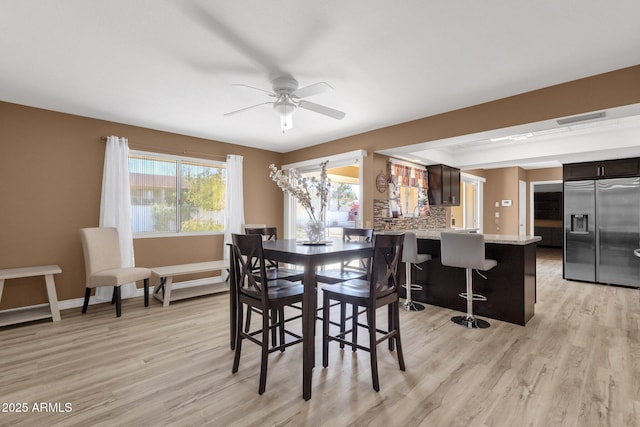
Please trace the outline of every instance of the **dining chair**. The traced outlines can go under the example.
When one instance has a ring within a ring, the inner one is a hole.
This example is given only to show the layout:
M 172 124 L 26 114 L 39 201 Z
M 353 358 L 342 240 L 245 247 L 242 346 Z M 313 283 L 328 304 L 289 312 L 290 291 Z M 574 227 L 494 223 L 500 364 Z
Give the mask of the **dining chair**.
M 242 233 L 246 234 L 246 229 L 249 228 L 265 228 L 266 226 L 266 224 L 242 224 L 241 227 Z
M 357 260 L 353 260 L 341 262 L 339 268 L 328 269 L 319 271 L 316 275 L 317 281 L 321 286 L 328 285 L 333 285 L 340 282 L 356 279 L 366 279 L 368 272 L 368 267 L 369 257 Z M 343 234 L 342 238 L 345 243 L 358 241 L 371 242 L 373 238 L 373 229 L 367 228 L 343 228 Z M 346 318 L 346 304 L 336 302 L 332 306 L 340 305 L 340 325 L 344 326 L 345 322 L 350 318 Z M 353 305 L 351 319 L 357 319 L 358 313 L 358 307 Z M 323 306 L 316 309 L 320 314 L 323 310 Z M 322 320 L 322 316 L 317 316 L 317 320 Z M 340 343 L 340 348 L 344 348 L 344 343 Z M 353 347 L 354 352 L 356 347 Z
M 269 353 L 276 351 L 284 351 L 286 347 L 297 344 L 302 342 L 302 336 L 286 329 L 285 323 L 303 317 L 299 314 L 290 318 L 285 318 L 285 307 L 291 304 L 302 302 L 304 288 L 300 283 L 279 279 L 267 280 L 266 267 L 262 244 L 262 238 L 256 234 L 232 234 L 231 264 L 232 274 L 230 275 L 237 304 L 235 352 L 232 373 L 238 372 L 243 340 L 249 340 L 261 347 L 261 362 L 259 386 L 258 394 L 263 394 L 266 388 L 266 378 Z M 243 330 L 244 306 L 247 306 L 247 315 L 254 309 L 258 310 L 262 315 L 261 329 L 250 331 Z M 277 330 L 279 334 L 279 342 L 274 346 L 269 346 L 269 335 L 275 335 Z M 273 318 L 266 313 L 277 313 L 277 318 Z M 288 343 L 286 336 L 294 337 Z M 259 273 L 255 274 L 256 265 Z
M 295 269 L 280 267 L 278 262 L 267 259 L 265 259 L 266 276 L 267 280 L 276 280 L 301 281 L 304 276 L 304 271 Z M 245 234 L 256 235 L 261 235 L 263 240 L 277 240 L 277 227 L 250 227 L 248 223 L 244 228 Z M 251 312 L 257 309 L 250 309 L 247 313 L 245 331 L 249 331 L 249 325 L 251 321 Z M 272 337 L 273 345 L 276 345 L 277 336 L 273 333 Z M 254 264 L 254 274 L 258 274 L 259 270 L 258 266 Z M 274 319 L 278 317 L 275 311 L 272 315 Z M 302 310 L 302 306 L 294 306 L 292 307 Z
M 318 282 L 329 284 L 333 284 L 344 281 L 354 279 L 362 279 L 366 278 L 367 272 L 367 264 L 368 258 L 358 260 L 341 262 L 339 268 L 323 270 L 318 272 L 316 276 Z M 373 229 L 367 228 L 343 228 L 343 234 L 342 238 L 344 243 L 359 241 L 371 242 L 373 238 Z
M 144 281 L 144 301 L 145 307 L 149 305 L 149 278 L 151 274 L 150 269 L 139 267 L 122 267 L 121 253 L 118 233 L 116 228 L 98 227 L 94 228 L 82 228 L 80 232 L 85 264 L 86 280 L 86 288 L 82 313 L 86 313 L 92 289 L 101 286 L 113 286 L 112 304 L 116 305 L 116 316 L 121 318 L 121 285 L 142 280 Z
M 293 281 L 301 281 L 304 275 L 304 271 L 295 269 L 280 267 L 277 262 L 266 259 L 266 271 L 268 280 L 283 279 Z M 257 227 L 253 228 L 247 227 L 245 230 L 245 234 L 254 234 L 261 235 L 264 240 L 277 240 L 277 227 Z
M 404 237 L 401 233 L 397 235 L 376 235 L 374 239 L 373 255 L 368 280 L 356 279 L 338 283 L 323 289 L 323 367 L 327 368 L 329 357 L 329 342 L 334 341 L 370 352 L 372 381 L 374 390 L 379 392 L 379 384 L 377 362 L 377 345 L 387 339 L 391 351 L 396 347 L 399 366 L 401 372 L 405 370 L 400 334 L 399 315 L 399 303 L 397 269 L 402 256 Z M 330 304 L 332 300 L 364 308 L 366 312 L 366 324 L 362 324 L 356 319 L 351 331 L 341 326 L 337 334 L 330 335 L 331 326 L 336 324 L 330 321 Z M 386 332 L 376 323 L 376 313 L 377 309 L 385 306 L 389 307 L 388 326 Z M 354 333 L 359 326 L 367 329 L 369 334 L 369 347 L 357 343 L 357 337 Z M 351 333 L 351 341 L 345 337 Z M 377 333 L 383 334 L 379 339 Z

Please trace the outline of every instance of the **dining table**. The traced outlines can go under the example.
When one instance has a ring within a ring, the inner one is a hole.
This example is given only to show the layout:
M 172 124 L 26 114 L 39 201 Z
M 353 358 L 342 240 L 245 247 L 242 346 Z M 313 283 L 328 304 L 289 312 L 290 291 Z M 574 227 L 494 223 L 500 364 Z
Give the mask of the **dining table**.
M 310 400 L 312 393 L 312 375 L 315 362 L 315 327 L 317 302 L 316 291 L 317 286 L 316 273 L 318 267 L 345 261 L 371 257 L 373 253 L 373 244 L 369 242 L 343 242 L 341 238 L 322 242 L 318 244 L 298 241 L 294 239 L 263 241 L 264 257 L 279 262 L 303 266 L 304 270 L 303 285 L 304 289 L 302 309 L 303 353 L 302 369 L 303 399 Z

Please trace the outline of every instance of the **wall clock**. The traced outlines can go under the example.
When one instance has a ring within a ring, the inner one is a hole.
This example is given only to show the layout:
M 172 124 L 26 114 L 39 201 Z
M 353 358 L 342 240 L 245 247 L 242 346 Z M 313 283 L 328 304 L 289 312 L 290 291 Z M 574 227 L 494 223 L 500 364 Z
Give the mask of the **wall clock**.
M 387 190 L 387 187 L 388 183 L 387 178 L 384 174 L 384 173 L 380 172 L 376 177 L 376 187 L 378 192 L 383 193 Z

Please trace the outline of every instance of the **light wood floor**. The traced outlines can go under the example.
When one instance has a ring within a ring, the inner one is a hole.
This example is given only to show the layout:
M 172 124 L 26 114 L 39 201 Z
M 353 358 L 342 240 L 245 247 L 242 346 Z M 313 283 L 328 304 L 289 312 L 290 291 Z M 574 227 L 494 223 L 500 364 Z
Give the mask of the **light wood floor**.
M 317 338 L 317 364 L 313 376 L 313 398 L 307 403 L 301 397 L 301 346 L 290 347 L 284 354 L 271 354 L 266 394 L 258 396 L 259 348 L 249 342 L 244 345 L 239 373 L 231 375 L 233 354 L 228 345 L 228 294 L 174 303 L 164 310 L 156 300 L 145 310 L 140 298 L 124 301 L 122 318 L 116 319 L 112 305 L 91 306 L 85 316 L 78 309 L 63 312 L 61 323 L 47 322 L 0 329 L 0 401 L 5 411 L 10 403 L 27 402 L 30 413 L 16 414 L 0 412 L 1 426 L 111 426 L 115 425 L 310 426 L 625 426 L 640 425 L 640 295 L 639 290 L 562 281 L 560 253 L 539 249 L 537 313 L 525 328 L 494 320 L 489 330 L 467 330 L 448 321 L 453 311 L 429 306 L 424 312 L 400 313 L 407 372 L 399 372 L 395 355 L 380 345 L 380 393 L 372 391 L 368 352 L 341 351 L 332 344 L 329 369 L 320 367 L 320 334 Z M 71 412 L 32 413 L 32 405 L 42 403 L 72 404 Z

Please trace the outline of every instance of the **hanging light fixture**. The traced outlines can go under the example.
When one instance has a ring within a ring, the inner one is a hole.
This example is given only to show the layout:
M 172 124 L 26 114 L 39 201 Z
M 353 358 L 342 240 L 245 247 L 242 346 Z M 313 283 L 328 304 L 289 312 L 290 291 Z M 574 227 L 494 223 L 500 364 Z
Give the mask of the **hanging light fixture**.
M 282 95 L 273 105 L 274 110 L 280 115 L 282 133 L 289 129 L 293 129 L 293 113 L 298 109 L 296 103 L 292 101 L 288 95 Z

